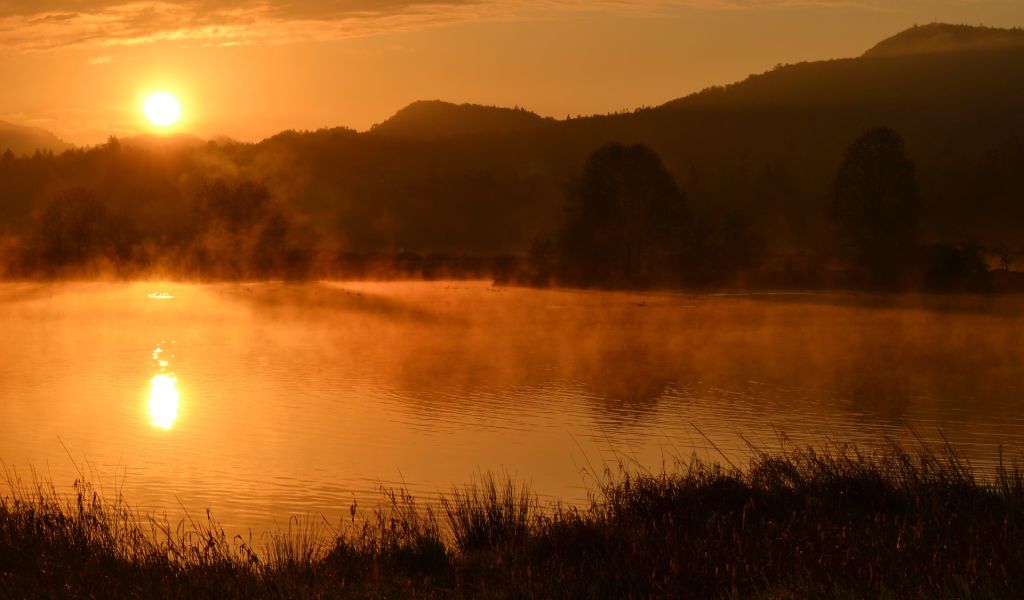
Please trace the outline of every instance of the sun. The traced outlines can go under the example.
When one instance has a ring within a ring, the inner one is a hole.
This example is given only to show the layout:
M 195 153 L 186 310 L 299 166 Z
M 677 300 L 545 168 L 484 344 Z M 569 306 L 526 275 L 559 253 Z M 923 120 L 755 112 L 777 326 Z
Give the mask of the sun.
M 179 121 L 181 116 L 181 106 L 177 98 L 169 92 L 162 91 L 148 95 L 143 104 L 143 110 L 148 120 L 154 125 L 158 127 L 170 127 Z

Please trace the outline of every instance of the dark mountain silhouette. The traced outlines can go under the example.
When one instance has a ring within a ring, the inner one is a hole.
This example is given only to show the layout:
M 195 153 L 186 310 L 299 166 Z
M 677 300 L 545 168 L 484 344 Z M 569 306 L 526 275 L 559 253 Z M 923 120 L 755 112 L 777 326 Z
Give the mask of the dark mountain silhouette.
M 850 111 L 882 117 L 918 110 L 949 110 L 968 115 L 980 110 L 997 107 L 1009 111 L 1024 93 L 1024 45 L 980 51 L 913 54 L 832 60 L 780 66 L 769 72 L 751 76 L 741 82 L 713 88 L 664 104 L 656 110 L 695 110 L 738 109 L 757 111 L 761 119 L 770 118 L 766 112 L 782 109 L 820 110 L 836 114 L 838 110 L 850 115 Z
M 1024 246 L 1024 179 L 1018 174 L 1024 166 L 1024 46 L 994 44 L 983 50 L 976 44 L 964 50 L 834 60 L 785 65 L 728 86 L 711 88 L 646 111 L 571 121 L 564 126 L 594 146 L 606 140 L 639 141 L 651 144 L 679 179 L 695 204 L 747 213 L 765 229 L 765 235 L 799 247 L 815 241 L 806 236 L 827 235 L 822 200 L 841 160 L 844 146 L 866 130 L 885 125 L 901 133 L 918 168 L 923 195 L 929 207 L 928 234 L 935 237 L 998 238 Z M 1018 34 L 1013 30 L 975 28 L 974 38 L 1000 39 Z
M 1004 29 L 935 23 L 913 27 L 883 41 L 864 53 L 864 57 L 877 57 L 979 50 L 988 50 L 1012 47 L 1024 47 L 1024 28 Z
M 511 109 L 471 104 L 458 105 L 438 100 L 414 102 L 402 109 L 390 118 L 372 128 L 373 134 L 419 139 L 464 135 L 504 134 L 535 130 L 555 120 L 546 119 L 526 110 L 518 108 Z
M 16 155 L 28 155 L 33 153 L 37 150 L 59 153 L 71 147 L 71 145 L 63 141 L 50 131 L 41 128 L 24 126 L 6 122 L 0 121 L 0 154 L 8 149 Z
M 921 32 L 955 31 L 957 39 L 974 40 L 939 53 L 902 53 L 785 65 L 727 86 L 715 87 L 646 110 L 560 121 L 543 120 L 530 113 L 436 102 L 415 103 L 370 133 L 394 131 L 394 152 L 378 160 L 406 161 L 406 167 L 377 165 L 388 176 L 396 204 L 409 204 L 409 196 L 431 196 L 438 204 L 431 221 L 450 214 L 444 206 L 463 196 L 482 221 L 505 224 L 492 240 L 504 250 L 522 250 L 530 236 L 552 228 L 565 182 L 576 174 L 590 152 L 609 142 L 648 144 L 663 160 L 697 209 L 721 215 L 743 214 L 771 247 L 794 249 L 827 245 L 833 240 L 826 209 L 829 190 L 846 146 L 861 133 L 877 126 L 890 126 L 906 138 L 908 154 L 918 166 L 922 195 L 929 207 L 923 231 L 928 239 L 989 239 L 1024 246 L 1024 177 L 1024 47 L 998 41 L 1019 36 L 1015 30 L 936 25 L 909 30 L 891 40 L 917 39 Z M 316 151 L 354 152 L 360 146 L 361 164 L 380 146 L 353 134 L 315 143 Z M 489 227 L 456 218 L 469 231 L 445 236 L 447 245 L 479 248 Z M 478 238 L 470 247 L 458 245 Z
M 205 143 L 192 138 L 154 150 L 153 143 L 124 143 L 68 152 L 49 161 L 0 163 L 0 237 L 23 229 L 61 190 L 83 186 L 109 207 L 108 215 L 137 226 L 123 230 L 141 236 L 155 223 L 168 244 L 194 226 L 194 207 L 210 180 L 254 181 L 270 190 L 273 219 L 293 219 L 297 226 L 284 238 L 312 240 L 334 252 L 379 253 L 526 254 L 534 239 L 553 239 L 563 221 L 567 187 L 580 177 L 588 157 L 611 142 L 648 146 L 685 195 L 698 232 L 737 230 L 736 244 L 759 249 L 759 262 L 797 269 L 832 256 L 838 233 L 829 213 L 834 182 L 849 144 L 867 131 L 886 126 L 902 136 L 906 156 L 914 165 L 922 208 L 919 237 L 922 243 L 978 243 L 1024 254 L 1024 45 L 971 43 L 939 52 L 903 52 L 781 66 L 730 85 L 712 88 L 656 107 L 625 113 L 557 121 L 522 110 L 432 102 L 415 102 L 367 133 L 338 128 L 307 132 L 286 131 L 255 144 Z M 961 38 L 1003 39 L 1015 30 L 952 27 Z M 891 39 L 922 37 L 912 29 Z M 722 241 L 714 252 L 729 253 L 731 243 Z M 916 29 L 943 31 L 942 25 Z

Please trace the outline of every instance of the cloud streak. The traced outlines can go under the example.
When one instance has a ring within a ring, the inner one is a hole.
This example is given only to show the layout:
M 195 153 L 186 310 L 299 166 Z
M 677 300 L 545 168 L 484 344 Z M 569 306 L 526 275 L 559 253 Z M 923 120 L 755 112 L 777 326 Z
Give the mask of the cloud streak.
M 78 46 L 101 47 L 132 46 L 162 42 L 207 46 L 227 46 L 333 40 L 463 21 L 516 19 L 539 10 L 614 10 L 647 11 L 670 5 L 685 5 L 735 9 L 767 6 L 875 4 L 872 0 L 602 0 L 596 2 L 581 0 L 281 0 L 256 2 L 237 0 L 194 0 L 190 2 L 172 2 L 160 0 L 0 0 L 0 49 L 35 51 Z
M 77 2 L 52 0 L 40 3 L 16 2 L 0 3 L 0 47 L 22 50 L 42 50 L 74 46 L 128 46 L 161 42 L 171 42 L 212 46 L 283 43 L 306 40 L 334 39 L 472 18 L 495 12 L 496 4 L 453 1 L 432 2 L 366 1 L 338 2 L 239 2 L 234 0 L 185 2 L 144 1 L 122 2 Z

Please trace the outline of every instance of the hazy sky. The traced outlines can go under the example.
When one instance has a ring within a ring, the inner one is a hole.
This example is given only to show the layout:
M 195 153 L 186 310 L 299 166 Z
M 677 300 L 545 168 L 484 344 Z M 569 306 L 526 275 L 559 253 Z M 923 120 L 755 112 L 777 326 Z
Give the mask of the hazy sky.
M 284 1 L 198 0 L 182 2 L 96 0 L 0 0 L 0 120 L 45 127 L 74 143 L 99 143 L 111 134 L 126 135 L 147 131 L 139 106 L 146 93 L 163 88 L 177 94 L 185 107 L 181 128 L 206 137 L 221 134 L 252 141 L 283 130 L 342 125 L 364 130 L 412 101 L 430 99 L 524 107 L 547 116 L 590 114 L 658 104 L 714 84 L 727 83 L 781 63 L 858 55 L 878 41 L 911 25 L 939 21 L 1007 27 L 1024 25 L 1024 0 L 615 0 L 588 2 L 573 0 L 296 0 Z

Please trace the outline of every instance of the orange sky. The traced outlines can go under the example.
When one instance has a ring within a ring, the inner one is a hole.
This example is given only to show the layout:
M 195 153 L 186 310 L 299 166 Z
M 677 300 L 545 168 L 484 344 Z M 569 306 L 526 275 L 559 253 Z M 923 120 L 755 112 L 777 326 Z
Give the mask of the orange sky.
M 87 0 L 0 0 L 0 120 L 44 127 L 73 143 L 90 144 L 147 130 L 139 107 L 146 92 L 164 88 L 179 95 L 185 108 L 181 129 L 207 137 L 222 135 L 254 141 L 282 130 L 344 125 L 363 130 L 414 100 L 431 99 L 524 107 L 549 117 L 598 113 L 661 103 L 713 84 L 727 83 L 781 63 L 858 55 L 879 40 L 912 25 L 938 21 L 1007 27 L 1024 25 L 1024 0 L 604 0 L 452 0 L 444 3 L 415 0 L 297 0 L 285 1 L 197 0 L 190 2 Z

